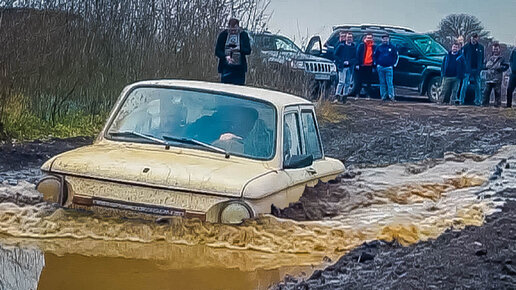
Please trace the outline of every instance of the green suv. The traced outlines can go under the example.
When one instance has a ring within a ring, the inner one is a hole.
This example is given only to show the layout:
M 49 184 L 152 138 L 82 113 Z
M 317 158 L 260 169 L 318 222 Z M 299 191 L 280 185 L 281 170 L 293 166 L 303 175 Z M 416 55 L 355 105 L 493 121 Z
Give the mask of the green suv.
M 372 33 L 377 44 L 381 43 L 381 36 L 387 33 L 390 35 L 391 43 L 397 47 L 400 55 L 398 64 L 394 70 L 394 83 L 396 87 L 416 90 L 422 95 L 426 95 L 430 101 L 435 102 L 438 100 L 440 86 L 441 66 L 443 58 L 447 53 L 445 48 L 431 37 L 425 34 L 417 33 L 408 28 L 394 26 L 376 25 L 367 25 L 347 25 L 335 26 L 332 33 L 323 46 L 321 43 L 321 38 L 315 35 L 308 44 L 306 52 L 310 54 L 333 60 L 334 56 L 334 50 L 339 40 L 339 35 L 341 31 L 348 31 L 353 33 L 354 40 L 357 44 L 362 41 L 366 33 Z M 377 75 L 373 74 L 376 78 L 374 84 L 378 85 Z

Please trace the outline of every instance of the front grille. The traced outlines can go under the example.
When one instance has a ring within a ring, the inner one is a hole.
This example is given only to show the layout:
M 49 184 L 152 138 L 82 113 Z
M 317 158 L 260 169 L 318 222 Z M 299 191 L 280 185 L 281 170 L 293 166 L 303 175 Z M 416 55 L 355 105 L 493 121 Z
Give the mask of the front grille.
M 305 62 L 305 69 L 307 72 L 316 73 L 330 73 L 332 69 L 333 64 L 324 63 L 316 62 Z

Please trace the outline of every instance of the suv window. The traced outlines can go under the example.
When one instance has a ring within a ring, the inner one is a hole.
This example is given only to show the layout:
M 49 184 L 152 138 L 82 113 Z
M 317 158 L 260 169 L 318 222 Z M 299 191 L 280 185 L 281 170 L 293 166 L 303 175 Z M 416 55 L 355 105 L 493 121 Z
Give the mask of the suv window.
M 259 35 L 254 37 L 254 44 L 262 50 L 265 51 L 277 51 L 296 52 L 300 52 L 300 49 L 290 40 L 284 37 L 272 36 Z
M 300 133 L 299 123 L 298 118 L 298 114 L 293 112 L 294 113 L 287 113 L 284 117 L 284 124 L 283 135 L 284 139 L 283 154 L 284 161 L 292 156 L 301 155 L 302 151 Z
M 408 55 L 413 52 L 413 47 L 407 40 L 399 38 L 391 38 L 391 44 L 395 46 L 397 49 L 400 55 Z
M 414 38 L 413 41 L 415 44 L 421 51 L 424 55 L 432 56 L 441 55 L 445 55 L 447 52 L 445 48 L 440 44 L 428 36 L 421 36 L 423 37 Z
M 304 142 L 306 150 L 306 154 L 310 154 L 313 156 L 314 160 L 322 158 L 322 153 L 321 146 L 317 129 L 315 122 L 315 118 L 312 110 L 304 110 L 301 112 L 302 122 L 302 126 L 304 138 Z

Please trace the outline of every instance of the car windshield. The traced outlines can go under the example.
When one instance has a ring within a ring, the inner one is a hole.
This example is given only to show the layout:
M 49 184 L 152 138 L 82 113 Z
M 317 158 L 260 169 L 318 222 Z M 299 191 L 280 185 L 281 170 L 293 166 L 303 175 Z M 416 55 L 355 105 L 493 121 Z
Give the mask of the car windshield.
M 262 50 L 267 51 L 278 51 L 293 52 L 298 53 L 296 52 L 301 52 L 300 48 L 293 42 L 289 39 L 284 37 L 276 36 L 255 36 L 255 42 Z
M 447 53 L 446 49 L 439 43 L 435 41 L 435 40 L 428 36 L 424 37 L 414 38 L 413 40 L 415 44 L 421 51 L 424 55 L 432 56 L 443 55 Z
M 147 137 L 165 140 L 170 146 L 195 148 L 200 150 L 221 149 L 229 154 L 263 160 L 271 159 L 274 155 L 276 130 L 276 110 L 271 104 L 217 93 L 194 91 L 190 90 L 155 87 L 139 87 L 130 92 L 107 131 L 107 139 L 145 143 L 158 143 Z

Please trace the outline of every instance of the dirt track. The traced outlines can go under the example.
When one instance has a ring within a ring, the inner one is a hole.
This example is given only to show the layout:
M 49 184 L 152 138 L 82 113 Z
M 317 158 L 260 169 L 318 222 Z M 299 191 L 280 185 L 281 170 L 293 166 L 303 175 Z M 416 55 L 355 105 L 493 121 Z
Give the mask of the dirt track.
M 349 171 L 341 177 L 345 180 L 351 180 L 367 168 L 391 164 L 413 162 L 405 167 L 413 176 L 441 164 L 445 152 L 472 152 L 478 154 L 492 154 L 505 145 L 516 144 L 516 114 L 514 110 L 468 107 L 454 107 L 414 103 L 382 103 L 378 101 L 350 100 L 348 104 L 333 107 L 345 119 L 336 123 L 322 122 L 320 126 L 326 154 L 344 161 Z M 288 277 L 275 287 L 284 288 L 399 288 L 403 289 L 471 287 L 476 288 L 516 288 L 516 282 L 516 235 L 516 202 L 510 200 L 516 198 L 516 188 L 506 188 L 498 191 L 493 198 L 497 200 L 509 197 L 509 201 L 503 208 L 503 212 L 490 216 L 483 227 L 470 227 L 460 232 L 447 232 L 437 239 L 407 247 L 403 247 L 395 243 L 373 242 L 362 246 L 345 255 L 334 265 L 323 271 L 317 271 L 306 281 Z M 58 153 L 91 143 L 93 138 L 75 138 L 64 140 L 55 140 L 12 145 L 6 144 L 0 146 L 0 180 L 25 180 L 34 183 L 40 174 L 38 168 L 48 158 Z M 283 217 L 298 220 L 317 220 L 337 215 L 342 209 L 342 196 L 335 194 L 319 195 L 320 187 L 305 193 L 299 202 L 278 213 Z M 452 158 L 476 159 L 478 155 L 458 156 Z M 321 197 L 327 206 L 320 207 Z M 328 184 L 321 187 L 331 187 L 337 184 Z
M 347 118 L 339 123 L 326 123 L 321 126 L 325 151 L 327 155 L 341 159 L 346 165 L 357 164 L 379 165 L 415 161 L 431 158 L 441 158 L 447 151 L 456 153 L 469 152 L 480 154 L 491 154 L 504 145 L 516 142 L 516 111 L 504 109 L 471 107 L 445 106 L 427 103 L 419 104 L 402 102 L 392 103 L 383 103 L 377 100 L 351 100 L 345 105 L 336 106 L 339 113 L 344 114 Z

